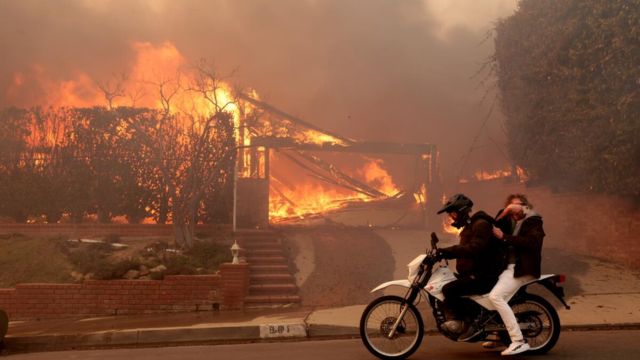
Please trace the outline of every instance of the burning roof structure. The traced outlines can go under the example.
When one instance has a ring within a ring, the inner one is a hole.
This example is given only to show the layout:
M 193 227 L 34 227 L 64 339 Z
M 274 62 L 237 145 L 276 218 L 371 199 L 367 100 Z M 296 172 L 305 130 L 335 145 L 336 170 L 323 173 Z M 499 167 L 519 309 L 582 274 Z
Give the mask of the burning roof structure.
M 389 202 L 409 198 L 413 204 L 420 203 L 425 211 L 426 201 L 437 187 L 437 148 L 431 144 L 416 144 L 361 141 L 352 139 L 333 133 L 285 112 L 265 102 L 242 93 L 239 97 L 261 111 L 259 116 L 249 119 L 239 127 L 243 153 L 239 157 L 238 202 L 238 224 L 242 227 L 266 226 L 271 222 L 278 222 L 320 215 L 327 212 L 345 208 L 354 204 Z M 374 157 L 381 154 L 392 154 L 414 157 L 421 170 L 420 179 L 411 189 L 399 189 L 385 168 L 383 160 Z M 271 171 L 272 151 L 277 151 L 275 159 L 288 162 L 298 168 L 287 173 L 302 171 L 310 178 L 317 180 L 326 186 L 312 186 L 308 184 L 294 184 Z M 319 153 L 357 154 L 365 165 L 355 166 L 358 170 L 343 170 L 334 164 L 322 158 Z

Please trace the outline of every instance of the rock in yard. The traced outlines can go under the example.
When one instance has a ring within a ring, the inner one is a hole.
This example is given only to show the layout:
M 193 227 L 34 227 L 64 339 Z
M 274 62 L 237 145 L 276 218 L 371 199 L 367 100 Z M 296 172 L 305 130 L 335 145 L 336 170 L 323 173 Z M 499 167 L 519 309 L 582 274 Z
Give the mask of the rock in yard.
M 127 271 L 124 276 L 125 279 L 137 279 L 140 275 L 140 271 L 131 269 L 133 270 L 131 270 Z
M 84 275 L 81 273 L 76 271 L 72 271 L 70 274 L 70 275 L 76 283 L 77 282 L 82 282 L 84 279 Z
M 149 275 L 150 271 L 148 267 L 144 265 L 140 265 L 139 269 L 140 273 L 140 276 L 144 276 Z
M 165 266 L 161 264 L 149 270 L 149 271 L 153 273 L 156 272 L 163 272 L 167 270 L 166 266 Z

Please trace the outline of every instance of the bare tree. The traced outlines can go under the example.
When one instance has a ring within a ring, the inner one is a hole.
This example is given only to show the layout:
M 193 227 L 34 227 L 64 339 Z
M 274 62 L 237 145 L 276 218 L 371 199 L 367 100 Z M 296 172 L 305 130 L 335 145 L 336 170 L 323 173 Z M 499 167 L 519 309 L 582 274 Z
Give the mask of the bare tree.
M 182 247 L 193 246 L 196 226 L 208 183 L 214 181 L 226 164 L 233 161 L 235 145 L 233 115 L 227 111 L 230 102 L 223 104 L 220 98 L 221 87 L 218 79 L 211 73 L 202 72 L 189 88 L 184 88 L 179 78 L 162 80 L 155 83 L 159 101 L 162 107 L 154 121 L 141 122 L 134 118 L 125 119 L 148 149 L 152 157 L 152 163 L 157 168 L 167 193 L 170 205 L 176 244 Z M 188 96 L 198 96 L 212 106 L 213 111 L 204 111 L 195 107 L 187 112 L 178 110 L 176 104 L 178 99 L 183 101 Z
M 129 75 L 123 72 L 123 73 L 116 75 L 114 74 L 112 79 L 102 82 L 96 81 L 97 86 L 101 91 L 107 103 L 108 110 L 114 110 L 114 102 L 116 98 L 125 97 L 127 94 L 125 90 L 127 81 L 129 80 Z M 135 95 L 139 97 L 139 94 Z

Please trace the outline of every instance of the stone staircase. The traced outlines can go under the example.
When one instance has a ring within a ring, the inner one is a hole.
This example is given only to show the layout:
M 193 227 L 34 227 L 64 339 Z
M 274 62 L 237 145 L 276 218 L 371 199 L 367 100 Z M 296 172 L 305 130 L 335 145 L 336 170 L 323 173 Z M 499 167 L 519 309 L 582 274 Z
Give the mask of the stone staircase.
M 249 265 L 249 292 L 245 299 L 245 308 L 270 308 L 299 306 L 301 301 L 295 281 L 291 273 L 280 236 L 276 232 L 260 230 L 241 230 L 236 233 L 236 239 L 243 250 L 242 254 Z

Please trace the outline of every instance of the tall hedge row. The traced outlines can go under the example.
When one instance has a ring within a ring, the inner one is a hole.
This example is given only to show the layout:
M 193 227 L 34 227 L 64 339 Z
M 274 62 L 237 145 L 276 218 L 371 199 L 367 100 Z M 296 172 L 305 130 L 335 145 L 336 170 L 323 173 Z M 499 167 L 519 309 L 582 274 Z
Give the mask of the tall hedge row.
M 531 179 L 561 191 L 569 190 L 598 192 L 632 197 L 636 204 L 640 198 L 640 0 L 521 0 L 514 15 L 497 22 L 495 43 L 495 65 L 508 134 L 509 150 L 513 161 L 528 170 Z

